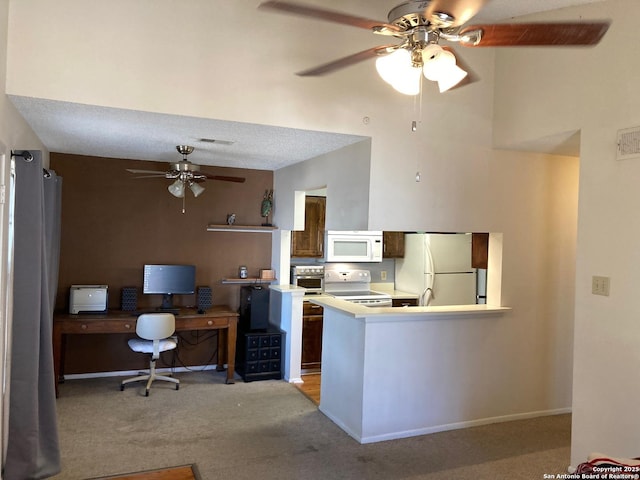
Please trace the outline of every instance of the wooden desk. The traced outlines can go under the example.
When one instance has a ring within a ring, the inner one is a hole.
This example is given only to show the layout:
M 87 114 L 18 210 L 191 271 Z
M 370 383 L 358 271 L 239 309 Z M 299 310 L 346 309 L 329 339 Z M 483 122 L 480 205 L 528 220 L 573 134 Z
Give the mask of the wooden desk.
M 54 314 L 53 333 L 53 347 L 56 397 L 59 393 L 57 384 L 64 381 L 64 365 L 65 335 L 73 334 L 135 333 L 137 317 L 129 312 L 114 311 L 103 314 Z M 227 384 L 234 384 L 236 339 L 237 335 L 237 313 L 232 311 L 228 306 L 213 306 L 203 314 L 199 314 L 194 310 L 186 309 L 176 316 L 176 331 L 209 330 L 221 330 L 218 340 L 218 360 L 217 371 L 224 371 L 224 359 L 227 365 Z

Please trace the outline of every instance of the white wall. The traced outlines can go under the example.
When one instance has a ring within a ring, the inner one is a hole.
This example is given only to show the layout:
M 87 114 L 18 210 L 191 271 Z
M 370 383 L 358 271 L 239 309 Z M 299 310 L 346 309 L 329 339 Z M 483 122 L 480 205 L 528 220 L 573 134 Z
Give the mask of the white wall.
M 479 216 L 487 214 L 484 192 L 487 187 L 486 175 L 491 147 L 493 53 L 492 49 L 461 49 L 459 55 L 469 64 L 480 81 L 441 96 L 433 82 L 426 82 L 421 107 L 414 98 L 398 94 L 378 77 L 372 60 L 320 78 L 297 77 L 294 72 L 392 40 L 358 29 L 256 10 L 260 0 L 233 2 L 221 0 L 139 0 L 133 4 L 125 0 L 104 2 L 25 0 L 12 2 L 8 86 L 11 94 L 148 111 L 161 112 L 351 134 L 372 138 L 371 154 L 369 227 L 396 229 L 472 230 L 484 223 Z M 366 0 L 332 1 L 318 3 L 372 18 L 386 18 L 388 5 L 376 6 Z M 407 202 L 420 205 L 426 213 L 420 217 L 406 209 Z M 422 182 L 415 183 L 415 170 L 422 170 Z M 418 132 L 411 132 L 411 121 L 418 121 Z
M 0 95 L 0 142 L 4 143 L 8 149 L 21 150 L 26 149 L 43 150 L 43 163 L 48 167 L 48 152 L 37 137 L 5 95 L 6 89 L 7 67 L 7 37 L 9 17 L 9 0 L 0 0 L 0 44 L 0 91 L 3 95 Z M 19 43 L 20 38 L 16 39 Z
M 344 182 L 353 181 L 361 197 L 339 207 L 346 216 L 352 209 L 368 211 L 368 228 L 393 230 L 490 231 L 504 234 L 502 304 L 514 307 L 499 335 L 512 347 L 493 352 L 503 366 L 501 395 L 508 399 L 505 414 L 556 410 L 571 405 L 571 357 L 564 347 L 571 346 L 573 271 L 576 213 L 577 160 L 492 149 L 495 49 L 455 49 L 480 80 L 440 96 L 435 85 L 427 81 L 421 101 L 398 94 L 378 78 L 371 61 L 320 78 L 300 78 L 294 72 L 389 41 L 363 30 L 256 11 L 259 0 L 232 2 L 224 0 L 155 0 L 87 2 L 82 0 L 16 0 L 11 3 L 7 89 L 12 94 L 99 105 L 361 135 L 372 139 L 356 146 L 355 165 L 344 151 L 337 153 L 347 172 L 354 168 L 364 176 L 362 150 L 371 148 L 368 197 L 361 189 L 360 178 L 341 177 Z M 334 171 L 310 185 L 309 174 L 337 157 L 330 155 L 320 161 L 276 173 L 275 214 L 287 229 L 292 223 L 293 191 L 318 187 L 335 180 Z M 389 5 L 365 0 L 316 0 L 317 4 L 372 18 L 384 19 Z M 468 358 L 486 355 L 480 342 Z M 597 59 L 582 53 L 578 57 L 593 64 Z M 411 120 L 418 120 L 418 131 L 411 132 Z M 533 94 L 539 86 L 532 84 L 525 94 Z M 500 84 L 499 95 L 510 88 Z M 556 228 L 567 225 L 559 237 Z M 419 169 L 422 181 L 414 181 Z M 499 101 L 498 112 L 506 108 Z
M 296 206 L 304 210 L 304 200 L 298 206 L 294 205 L 295 193 L 326 187 L 326 216 L 325 229 L 330 230 L 364 230 L 368 228 L 370 169 L 371 150 L 369 141 L 363 141 L 308 161 L 277 170 L 274 176 L 274 188 L 279 197 L 278 210 L 274 212 L 274 221 L 279 228 L 291 230 L 304 230 L 304 217 L 299 217 L 302 221 L 296 226 L 293 222 L 295 216 L 292 207 Z
M 636 93 L 640 77 L 640 65 L 636 60 L 640 35 L 637 28 L 640 6 L 636 0 L 611 0 L 579 8 L 568 9 L 557 16 L 541 15 L 538 19 L 612 19 L 612 25 L 600 45 L 592 49 L 533 49 L 500 51 L 497 57 L 496 90 L 501 93 L 496 99 L 495 139 L 501 145 L 515 145 L 557 133 L 581 130 L 580 163 L 580 190 L 576 272 L 572 455 L 571 464 L 583 462 L 590 452 L 597 451 L 617 456 L 637 456 L 640 439 L 640 417 L 636 414 L 640 387 L 635 380 L 640 366 L 640 354 L 636 346 L 640 338 L 639 309 L 637 287 L 640 283 L 640 261 L 637 239 L 640 235 L 637 207 L 640 202 L 640 160 L 616 161 L 616 132 L 620 129 L 640 125 L 640 96 Z M 611 293 L 609 297 L 591 295 L 591 278 L 594 274 L 611 277 Z

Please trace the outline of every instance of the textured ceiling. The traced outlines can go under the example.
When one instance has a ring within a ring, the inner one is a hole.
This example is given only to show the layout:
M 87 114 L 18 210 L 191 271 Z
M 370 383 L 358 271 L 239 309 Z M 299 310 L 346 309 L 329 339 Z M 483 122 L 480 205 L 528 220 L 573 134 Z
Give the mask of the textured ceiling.
M 284 166 L 306 160 L 363 140 L 365 137 L 252 124 L 128 110 L 10 95 L 11 100 L 49 150 L 53 152 L 113 158 L 174 162 L 182 159 L 175 147 L 180 143 L 195 146 L 194 152 L 189 155 L 189 160 L 196 164 L 203 165 L 269 170 L 275 170 Z
M 204 165 L 273 170 L 327 153 L 362 140 L 360 136 L 301 130 L 277 127 L 127 110 L 18 96 L 10 96 L 13 103 L 41 140 L 51 152 L 168 162 L 181 159 L 175 148 L 178 142 L 193 145 L 196 149 L 189 159 L 195 163 Z M 598 0 L 492 0 L 474 17 L 475 21 L 502 21 L 510 18 L 544 11 L 597 2 Z M 232 140 L 233 144 L 208 142 L 201 139 L 220 140 Z M 545 151 L 543 144 L 536 150 Z M 387 4 L 389 0 L 376 0 Z

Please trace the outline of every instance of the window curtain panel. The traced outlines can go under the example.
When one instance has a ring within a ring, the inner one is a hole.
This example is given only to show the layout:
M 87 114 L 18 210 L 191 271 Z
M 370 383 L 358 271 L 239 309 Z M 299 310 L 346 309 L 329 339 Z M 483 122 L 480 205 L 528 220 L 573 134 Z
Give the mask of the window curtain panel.
M 14 239 L 13 314 L 10 365 L 9 412 L 7 454 L 3 475 L 4 480 L 44 479 L 60 473 L 60 458 L 58 438 L 52 343 L 53 311 L 57 287 L 60 233 L 60 208 L 62 179 L 51 172 L 43 170 L 40 152 L 31 152 L 35 157 L 30 163 L 16 157 Z

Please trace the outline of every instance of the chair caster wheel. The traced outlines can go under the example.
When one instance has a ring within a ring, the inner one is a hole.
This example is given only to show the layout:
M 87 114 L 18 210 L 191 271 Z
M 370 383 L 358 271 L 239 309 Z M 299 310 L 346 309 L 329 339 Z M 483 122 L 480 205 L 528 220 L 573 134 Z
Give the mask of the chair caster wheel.
M 145 396 L 148 397 L 150 392 L 149 392 L 148 388 L 145 393 Z
M 124 391 L 125 387 L 125 385 L 123 384 L 121 384 L 120 389 L 120 391 Z
M 176 384 L 176 388 L 174 389 L 179 390 L 179 384 Z

